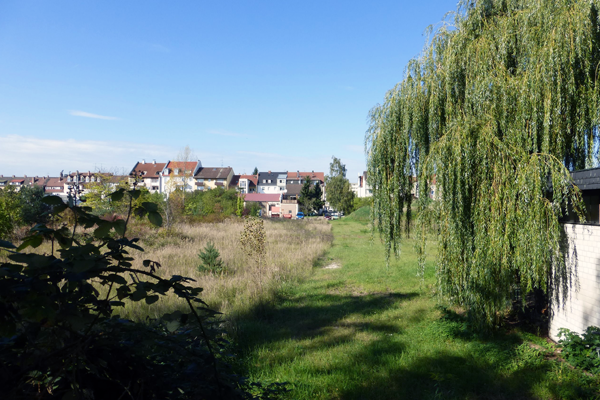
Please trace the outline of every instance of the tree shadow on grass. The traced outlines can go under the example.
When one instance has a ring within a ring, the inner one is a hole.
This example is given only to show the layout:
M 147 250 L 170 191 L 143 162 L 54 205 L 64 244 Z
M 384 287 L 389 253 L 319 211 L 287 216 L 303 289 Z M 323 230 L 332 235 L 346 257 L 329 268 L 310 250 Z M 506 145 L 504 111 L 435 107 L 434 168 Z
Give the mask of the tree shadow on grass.
M 423 355 L 415 357 L 400 368 L 397 363 L 386 363 L 384 358 L 373 356 L 379 354 L 380 343 L 374 342 L 348 357 L 348 366 L 358 362 L 367 363 L 369 370 L 381 372 L 371 374 L 351 380 L 354 384 L 348 385 L 338 397 L 345 400 L 376 399 L 539 399 L 539 393 L 535 393 L 535 385 L 546 385 L 546 398 L 559 399 L 600 399 L 600 393 L 595 385 L 599 380 L 590 378 L 587 387 L 581 387 L 581 375 L 568 368 L 565 376 L 555 382 L 549 382 L 548 373 L 554 366 L 528 345 L 523 343 L 519 336 L 502 332 L 491 334 L 480 334 L 469 330 L 465 319 L 451 312 L 447 312 L 441 319 L 433 324 L 434 328 L 423 333 L 443 341 L 450 339 L 449 343 L 462 342 L 468 344 L 468 351 L 454 352 L 450 343 L 447 350 L 428 351 L 423 348 Z
M 354 322 L 345 320 L 351 316 L 364 316 L 380 313 L 391 307 L 397 307 L 403 302 L 418 296 L 418 293 L 380 293 L 365 295 L 317 294 L 297 296 L 292 299 L 282 298 L 267 304 L 259 304 L 247 314 L 239 318 L 237 342 L 244 348 L 259 346 L 272 342 L 283 340 L 322 339 L 327 346 L 327 337 L 332 335 L 337 330 L 343 331 L 347 328 L 355 331 L 364 331 L 388 333 L 399 333 L 396 325 L 379 321 L 367 322 Z
M 422 354 L 407 353 L 407 337 L 403 336 L 397 325 L 378 320 L 348 319 L 352 315 L 364 316 L 382 312 L 391 307 L 402 307 L 402 303 L 419 295 L 415 293 L 393 293 L 361 296 L 330 294 L 305 295 L 283 300 L 276 306 L 264 306 L 244 327 L 240 342 L 249 350 L 271 344 L 267 363 L 282 365 L 290 365 L 307 354 L 341 346 L 344 350 L 343 357 L 315 363 L 305 362 L 302 369 L 310 377 L 329 377 L 331 379 L 290 382 L 293 388 L 290 398 L 334 398 L 347 400 L 376 399 L 540 399 L 536 386 L 545 385 L 547 398 L 562 399 L 586 399 L 599 398 L 595 389 L 579 387 L 579 378 L 567 378 L 549 383 L 548 374 L 553 365 L 542 357 L 518 355 L 520 351 L 529 349 L 518 336 L 505 334 L 483 335 L 471 332 L 463 317 L 449 312 L 439 320 L 424 326 L 425 345 L 442 341 L 448 341 L 448 349 L 423 349 Z M 353 345 L 364 332 L 373 334 L 359 346 Z M 461 345 L 461 351 L 454 350 L 453 345 Z M 415 314 L 414 321 L 419 323 L 419 316 Z M 326 382 L 320 388 L 316 382 Z M 403 357 L 408 357 L 406 361 L 398 362 Z

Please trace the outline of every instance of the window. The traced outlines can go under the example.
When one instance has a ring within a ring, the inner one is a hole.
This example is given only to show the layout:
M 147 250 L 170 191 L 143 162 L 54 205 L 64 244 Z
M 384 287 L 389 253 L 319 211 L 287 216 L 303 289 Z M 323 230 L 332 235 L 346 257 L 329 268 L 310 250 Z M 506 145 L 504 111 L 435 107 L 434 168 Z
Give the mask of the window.
M 268 183 L 272 183 L 272 179 L 271 181 L 269 178 Z
M 266 181 L 267 180 L 263 179 L 263 183 L 266 183 Z
M 204 179 L 203 178 L 199 178 L 198 177 L 197 182 L 204 182 Z

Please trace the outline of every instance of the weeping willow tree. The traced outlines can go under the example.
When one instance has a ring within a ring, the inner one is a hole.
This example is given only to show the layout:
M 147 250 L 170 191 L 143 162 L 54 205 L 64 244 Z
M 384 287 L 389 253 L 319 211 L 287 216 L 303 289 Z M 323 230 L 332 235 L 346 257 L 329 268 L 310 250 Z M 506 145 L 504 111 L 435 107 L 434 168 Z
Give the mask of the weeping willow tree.
M 561 243 L 565 232 L 558 222 L 570 203 L 580 210 L 580 194 L 572 183 L 570 171 L 585 168 L 594 160 L 598 140 L 599 98 L 600 26 L 597 9 L 599 0 L 479 0 L 459 3 L 451 24 L 445 24 L 434 33 L 419 57 L 409 62 L 403 81 L 386 94 L 384 102 L 371 110 L 366 140 L 369 179 L 373 190 L 373 220 L 385 243 L 387 255 L 398 254 L 400 240 L 410 226 L 411 208 L 417 211 L 414 226 L 423 228 L 427 221 L 435 221 L 438 243 L 437 277 L 441 294 L 454 303 L 467 308 L 476 321 L 490 326 L 508 305 L 515 288 L 520 287 L 523 293 L 539 287 L 552 296 L 553 301 L 560 302 L 557 288 L 567 289 L 571 282 L 571 268 L 565 260 L 565 250 Z M 427 196 L 434 181 L 440 200 L 433 201 Z M 415 187 L 418 200 L 413 205 L 411 192 Z

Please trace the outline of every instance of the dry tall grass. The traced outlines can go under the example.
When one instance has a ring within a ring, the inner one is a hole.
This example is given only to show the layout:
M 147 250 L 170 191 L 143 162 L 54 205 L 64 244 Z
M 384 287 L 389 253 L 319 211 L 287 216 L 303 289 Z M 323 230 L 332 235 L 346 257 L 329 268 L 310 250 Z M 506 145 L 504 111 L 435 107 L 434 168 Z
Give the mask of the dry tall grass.
M 332 241 L 331 227 L 325 220 L 312 220 L 286 221 L 265 220 L 265 228 L 267 239 L 267 252 L 263 265 L 258 266 L 245 255 L 240 244 L 240 237 L 243 227 L 243 221 L 239 219 L 229 219 L 222 223 L 210 224 L 178 224 L 170 231 L 162 230 L 157 233 L 140 232 L 140 244 L 146 252 L 132 252 L 135 267 L 144 268 L 141 261 L 148 259 L 159 262 L 162 266 L 158 271 L 158 275 L 165 277 L 180 275 L 196 279 L 195 285 L 204 288 L 201 297 L 212 308 L 227 314 L 228 318 L 247 311 L 258 304 L 270 301 L 280 286 L 305 277 L 311 270 L 318 258 L 322 256 Z M 142 302 L 128 303 L 121 313 L 123 317 L 139 320 L 149 317 L 154 318 L 178 308 L 184 308 L 184 303 L 179 301 L 175 296 L 171 296 L 149 306 Z M 226 266 L 228 272 L 223 274 L 200 273 L 197 268 L 201 263 L 198 254 L 209 241 L 213 242 Z

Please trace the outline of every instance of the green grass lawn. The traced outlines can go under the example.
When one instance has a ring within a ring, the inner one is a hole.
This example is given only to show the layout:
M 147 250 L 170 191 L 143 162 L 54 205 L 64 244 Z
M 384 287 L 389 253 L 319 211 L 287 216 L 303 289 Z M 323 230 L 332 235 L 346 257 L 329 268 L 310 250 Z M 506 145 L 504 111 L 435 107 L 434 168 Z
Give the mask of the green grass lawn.
M 252 313 L 238 322 L 236 340 L 239 344 L 242 366 L 251 378 L 268 382 L 289 382 L 290 391 L 285 397 L 291 399 L 581 399 L 600 398 L 598 391 L 599 380 L 554 359 L 554 348 L 543 339 L 524 333 L 503 331 L 491 336 L 480 336 L 469 331 L 461 317 L 438 307 L 433 291 L 434 285 L 433 258 L 429 260 L 424 280 L 417 276 L 417 264 L 412 240 L 403 242 L 401 257 L 386 268 L 383 247 L 377 239 L 371 245 L 369 229 L 364 220 L 347 217 L 333 222 L 334 244 L 323 261 L 314 268 L 314 274 L 300 285 L 286 288 L 275 304 L 261 305 Z

